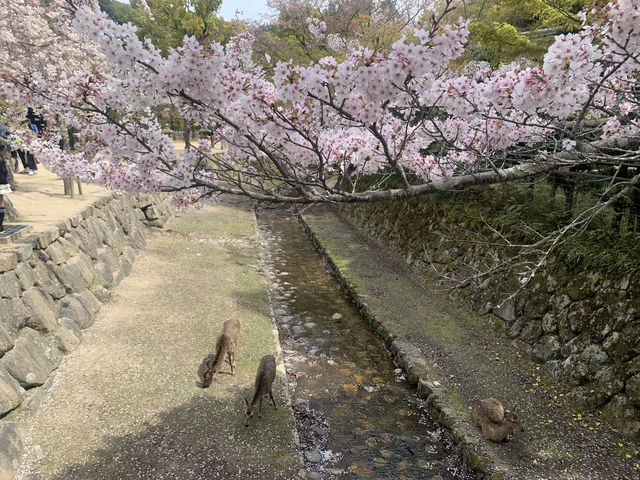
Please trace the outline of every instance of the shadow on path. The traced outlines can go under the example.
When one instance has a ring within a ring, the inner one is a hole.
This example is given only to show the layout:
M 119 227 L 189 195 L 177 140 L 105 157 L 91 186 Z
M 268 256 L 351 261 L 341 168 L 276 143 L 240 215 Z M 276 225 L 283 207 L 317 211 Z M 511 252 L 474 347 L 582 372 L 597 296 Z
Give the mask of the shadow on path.
M 30 479 L 67 480 L 160 479 L 264 479 L 268 478 L 279 479 L 292 478 L 293 472 L 287 470 L 286 465 L 280 465 L 269 432 L 275 412 L 265 407 L 262 419 L 258 419 L 248 427 L 244 426 L 243 403 L 239 391 L 236 402 L 221 401 L 206 397 L 195 397 L 189 403 L 162 413 L 157 422 L 144 424 L 137 433 L 117 432 L 104 440 L 104 446 L 92 452 L 85 462 L 72 464 L 63 471 L 48 477 L 39 474 L 31 475 Z

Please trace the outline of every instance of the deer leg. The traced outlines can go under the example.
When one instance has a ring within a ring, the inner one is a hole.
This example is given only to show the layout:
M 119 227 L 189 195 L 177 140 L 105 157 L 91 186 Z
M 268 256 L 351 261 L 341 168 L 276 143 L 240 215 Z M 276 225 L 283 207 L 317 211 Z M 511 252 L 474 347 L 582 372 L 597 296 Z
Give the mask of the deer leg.
M 228 356 L 228 360 L 231 368 L 231 373 L 233 376 L 234 372 L 234 363 L 232 359 L 232 356 L 233 354 L 230 350 L 227 355 Z
M 262 418 L 261 412 L 262 408 L 262 396 L 259 401 L 258 413 L 258 417 L 261 418 Z
M 271 389 L 269 392 L 269 395 L 273 404 L 275 410 L 276 409 L 277 409 L 276 403 L 272 394 Z

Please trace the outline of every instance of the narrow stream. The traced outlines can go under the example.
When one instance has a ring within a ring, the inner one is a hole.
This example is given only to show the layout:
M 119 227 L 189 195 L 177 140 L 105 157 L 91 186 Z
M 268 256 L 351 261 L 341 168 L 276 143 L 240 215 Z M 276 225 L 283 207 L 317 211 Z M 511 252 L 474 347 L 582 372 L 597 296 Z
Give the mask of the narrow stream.
M 427 415 L 425 406 L 405 380 L 401 370 L 395 366 L 383 344 L 370 330 L 323 264 L 322 260 L 291 211 L 263 208 L 258 211 L 258 222 L 266 257 L 265 262 L 271 281 L 271 299 L 278 325 L 306 467 L 309 479 L 340 479 L 363 478 L 408 480 L 413 479 L 466 479 L 452 446 L 446 441 L 442 432 Z

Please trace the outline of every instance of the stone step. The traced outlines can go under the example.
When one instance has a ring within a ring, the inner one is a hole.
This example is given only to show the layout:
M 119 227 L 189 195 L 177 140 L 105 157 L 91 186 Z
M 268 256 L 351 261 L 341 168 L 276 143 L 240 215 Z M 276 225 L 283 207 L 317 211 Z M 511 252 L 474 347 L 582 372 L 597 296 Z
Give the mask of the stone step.
M 32 225 L 16 224 L 4 224 L 5 231 L 0 232 L 0 245 L 15 242 L 20 239 L 23 238 L 32 231 Z

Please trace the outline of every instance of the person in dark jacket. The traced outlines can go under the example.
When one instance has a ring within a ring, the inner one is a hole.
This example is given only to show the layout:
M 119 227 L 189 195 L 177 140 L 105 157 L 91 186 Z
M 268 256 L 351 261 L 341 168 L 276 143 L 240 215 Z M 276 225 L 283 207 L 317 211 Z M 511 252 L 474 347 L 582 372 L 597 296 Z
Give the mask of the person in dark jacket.
M 0 233 L 4 231 L 4 227 L 3 225 L 5 213 L 4 202 L 4 195 L 11 192 L 10 181 L 10 176 L 7 162 L 10 161 L 10 153 L 11 149 L 10 144 L 10 137 L 12 133 L 5 125 L 0 124 Z
M 23 170 L 17 173 L 30 175 L 34 175 L 38 173 L 38 171 L 34 156 L 30 152 L 22 150 L 18 150 L 18 154 L 21 160 L 23 166 Z M 31 111 L 25 120 L 30 129 L 38 136 L 40 132 L 35 122 L 35 117 Z

